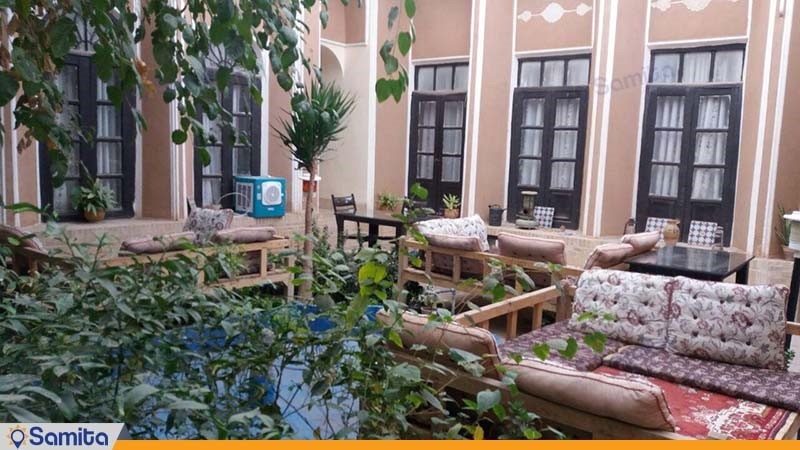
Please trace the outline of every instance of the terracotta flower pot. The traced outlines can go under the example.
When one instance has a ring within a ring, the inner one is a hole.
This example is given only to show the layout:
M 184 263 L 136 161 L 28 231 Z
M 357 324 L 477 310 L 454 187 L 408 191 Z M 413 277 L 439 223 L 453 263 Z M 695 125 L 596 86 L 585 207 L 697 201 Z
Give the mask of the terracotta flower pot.
M 96 213 L 92 213 L 88 211 L 84 211 L 84 217 L 88 222 L 93 223 L 99 222 L 103 220 L 104 220 L 106 214 L 106 210 L 97 210 Z
M 680 229 L 679 227 L 680 221 L 675 219 L 669 219 L 663 230 L 663 236 L 666 246 L 675 246 L 679 242 L 680 238 Z
M 791 261 L 793 261 L 795 256 L 795 250 L 794 250 L 787 246 L 782 246 L 784 260 Z
M 444 217 L 450 219 L 456 219 L 460 217 L 460 213 L 459 209 L 445 209 L 444 212 Z

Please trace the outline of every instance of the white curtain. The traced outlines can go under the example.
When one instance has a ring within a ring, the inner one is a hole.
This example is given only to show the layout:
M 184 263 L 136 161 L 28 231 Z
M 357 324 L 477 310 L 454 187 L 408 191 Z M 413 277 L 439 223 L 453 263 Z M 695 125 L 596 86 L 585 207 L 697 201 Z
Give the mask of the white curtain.
M 539 87 L 541 82 L 541 62 L 537 61 L 532 62 L 524 62 L 521 66 L 521 70 L 519 84 L 520 87 Z
M 724 95 L 720 96 L 702 96 L 699 100 L 699 105 L 697 127 L 700 129 L 727 129 L 728 125 L 731 99 L 729 95 Z
M 564 61 L 558 60 L 553 60 L 544 62 L 543 86 L 549 87 L 558 86 L 563 86 L 564 82 Z
M 97 176 L 108 175 L 122 175 L 122 142 L 101 142 L 96 143 L 97 157 Z
M 461 155 L 462 151 L 462 130 L 458 129 L 448 129 L 443 131 L 443 154 L 448 155 Z
M 419 112 L 418 125 L 431 126 L 436 126 L 436 102 L 421 102 L 419 105 Z
M 574 159 L 576 156 L 577 143 L 578 135 L 578 131 L 574 130 L 554 130 L 553 155 L 552 153 L 553 158 L 562 159 Z
M 557 127 L 577 127 L 579 123 L 580 103 L 580 99 L 557 99 L 555 125 Z
M 520 156 L 530 156 L 541 157 L 543 130 L 537 129 L 523 129 L 521 136 Z
M 567 76 L 567 86 L 583 86 L 589 84 L 589 72 L 590 64 L 588 59 L 576 59 L 568 61 Z
M 534 159 L 519 159 L 519 177 L 518 186 L 532 186 L 534 187 L 539 186 L 540 170 L 541 161 Z
M 433 179 L 433 173 L 434 159 L 433 155 L 429 155 L 419 154 L 417 157 L 417 179 Z
M 650 191 L 650 195 L 655 196 L 675 198 L 678 194 L 679 169 L 678 166 L 673 166 L 653 164 L 652 169 Z
M 556 189 L 572 190 L 574 186 L 575 164 L 574 162 L 553 162 L 552 166 L 551 181 L 551 188 Z
M 718 201 L 722 199 L 722 190 L 724 175 L 724 169 L 720 168 L 698 168 L 694 171 L 692 195 L 692 199 L 697 200 L 714 200 Z
M 700 83 L 708 83 L 709 81 L 711 65 L 711 52 L 700 52 L 698 53 L 687 53 L 684 55 L 683 72 L 683 78 L 682 82 L 687 84 Z
M 443 163 L 442 170 L 442 181 L 447 182 L 459 182 L 461 177 L 461 157 L 443 157 L 442 162 Z
M 715 82 L 740 82 L 742 79 L 742 70 L 744 53 L 740 50 L 735 50 L 731 51 L 720 51 L 716 53 L 713 80 Z
M 464 106 L 464 102 L 458 101 L 454 102 L 445 102 L 444 121 L 444 127 L 461 127 L 463 124 Z
M 727 140 L 727 132 L 698 132 L 696 135 L 695 164 L 700 164 L 725 165 Z
M 525 126 L 535 126 L 539 127 L 543 126 L 544 120 L 544 99 L 537 98 L 523 100 L 523 119 L 522 124 Z
M 203 178 L 203 198 L 204 204 L 201 206 L 205 206 L 218 203 L 221 196 L 221 179 L 217 178 Z

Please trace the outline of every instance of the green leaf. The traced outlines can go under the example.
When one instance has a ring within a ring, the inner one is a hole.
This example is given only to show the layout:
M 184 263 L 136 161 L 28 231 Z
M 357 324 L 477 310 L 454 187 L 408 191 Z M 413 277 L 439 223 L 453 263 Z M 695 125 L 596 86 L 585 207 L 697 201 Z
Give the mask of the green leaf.
M 584 336 L 583 340 L 585 344 L 597 353 L 602 353 L 605 348 L 607 339 L 604 333 L 598 332 L 592 332 L 594 333 L 589 333 Z
M 402 348 L 403 348 L 403 343 L 401 338 L 397 331 L 392 329 L 393 330 L 390 330 L 388 335 L 387 338 L 390 342 L 394 343 L 397 347 Z
M 44 423 L 48 422 L 48 421 L 26 409 L 16 405 L 4 405 L 5 408 L 16 418 L 18 422 L 27 423 Z
M 411 195 L 415 198 L 422 200 L 426 200 L 428 197 L 428 190 L 418 183 L 416 183 L 410 188 Z
M 174 130 L 171 135 L 172 142 L 178 145 L 185 143 L 187 139 L 187 134 L 184 130 L 178 129 L 179 130 Z
M 170 87 L 164 90 L 163 97 L 163 101 L 166 103 L 171 103 L 176 97 L 176 90 Z
M 410 33 L 406 31 L 399 33 L 397 40 L 398 44 L 398 48 L 402 55 L 407 55 L 411 47 L 412 43 L 412 39 Z
M 523 431 L 524 436 L 529 440 L 538 440 L 542 438 L 542 433 L 537 430 L 532 428 L 528 428 Z
M 167 410 L 205 410 L 210 409 L 208 405 L 196 401 L 188 400 L 180 400 L 175 402 L 174 402 L 167 406 Z
M 498 390 L 485 390 L 478 393 L 476 398 L 477 402 L 477 409 L 479 414 L 483 414 L 487 412 L 493 408 L 500 403 L 501 399 L 501 392 Z
M 570 337 L 566 342 L 566 347 L 563 349 L 559 349 L 558 352 L 564 357 L 568 359 L 572 359 L 576 354 L 578 350 L 578 344 L 576 338 Z
M 388 15 L 388 29 L 392 29 L 395 22 L 399 15 L 399 8 L 396 6 L 392 6 Z
M 0 105 L 5 105 L 9 103 L 16 95 L 20 86 L 17 81 L 9 72 L 3 71 L 0 74 Z
M 375 88 L 377 96 L 378 102 L 383 102 L 389 98 L 392 94 L 392 89 L 389 80 L 381 78 L 382 79 L 377 80 Z
M 427 390 L 423 389 L 421 393 L 422 397 L 427 401 L 430 406 L 434 408 L 443 413 L 446 413 L 444 408 L 439 399 L 435 397 L 432 393 Z
M 285 91 L 290 91 L 294 84 L 293 80 L 286 72 L 281 72 L 276 75 L 276 79 L 280 87 Z
M 551 350 L 549 345 L 545 343 L 537 343 L 533 345 L 532 350 L 536 357 L 542 361 L 546 360 L 549 356 Z
M 62 404 L 61 398 L 57 395 L 51 391 L 39 386 L 28 386 L 19 390 L 20 393 L 35 393 L 40 395 L 52 401 L 56 405 Z
M 413 19 L 416 13 L 416 5 L 415 0 L 405 0 L 405 5 L 404 3 L 406 15 L 409 19 Z
M 158 389 L 148 384 L 141 384 L 127 391 L 123 397 L 123 403 L 124 411 L 130 411 L 137 405 L 142 402 L 145 398 L 158 392 Z

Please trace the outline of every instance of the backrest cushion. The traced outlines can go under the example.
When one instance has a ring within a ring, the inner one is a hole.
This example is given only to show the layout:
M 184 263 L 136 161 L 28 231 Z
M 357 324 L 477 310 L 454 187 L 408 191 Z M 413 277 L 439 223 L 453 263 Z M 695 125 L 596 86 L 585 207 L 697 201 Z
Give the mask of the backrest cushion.
M 226 229 L 218 231 L 212 236 L 212 241 L 221 244 L 229 243 L 242 244 L 264 242 L 271 240 L 275 236 L 276 232 L 275 227 L 242 227 L 240 228 Z
M 653 231 L 651 232 L 646 232 L 626 235 L 621 238 L 621 243 L 630 244 L 633 248 L 631 254 L 628 256 L 634 256 L 651 251 L 658 243 L 661 237 L 661 233 L 658 231 Z
M 682 277 L 677 277 L 670 310 L 668 350 L 678 354 L 735 364 L 782 371 L 785 367 L 784 349 L 786 316 L 785 307 L 788 290 L 783 286 L 751 286 L 701 281 Z
M 525 359 L 519 363 L 509 360 L 503 360 L 503 364 L 508 370 L 517 374 L 515 381 L 520 391 L 563 405 L 593 414 L 614 419 L 648 429 L 674 431 L 675 422 L 662 389 L 644 378 L 633 376 L 627 377 L 591 372 L 583 372 L 548 361 L 544 362 Z
M 566 265 L 565 251 L 566 247 L 564 241 L 551 239 L 523 236 L 507 233 L 500 233 L 498 236 L 498 248 L 500 256 L 505 256 L 541 262 L 550 262 L 555 264 Z
M 10 244 L 9 239 L 10 238 L 19 242 L 19 246 L 40 251 L 45 251 L 43 244 L 34 236 L 30 233 L 26 233 L 17 228 L 0 224 L 0 242 Z
M 610 243 L 597 246 L 587 260 L 584 268 L 588 270 L 595 268 L 605 269 L 613 267 L 623 263 L 626 259 L 630 257 L 633 247 L 629 244 L 620 244 Z
M 459 349 L 484 358 L 481 364 L 485 370 L 483 375 L 498 379 L 502 379 L 495 367 L 499 363 L 497 346 L 494 336 L 487 330 L 477 327 L 469 327 L 456 323 L 429 323 L 428 317 L 411 312 L 406 312 L 402 314 L 403 330 L 400 334 L 404 350 L 409 351 L 413 345 L 424 345 L 429 352 L 441 351 L 444 357 L 441 363 L 454 364 L 449 355 L 451 349 Z M 387 324 L 392 320 L 388 313 L 381 311 L 377 316 L 380 321 Z
M 137 254 L 156 254 L 170 251 L 179 250 L 185 245 L 195 242 L 196 236 L 194 232 L 182 232 L 168 234 L 156 237 L 148 237 L 129 239 L 122 242 L 121 251 Z
M 671 278 L 659 276 L 611 270 L 592 270 L 583 273 L 578 282 L 573 305 L 573 314 L 570 320 L 570 329 L 587 333 L 592 332 L 600 332 L 611 338 L 631 344 L 643 345 L 649 347 L 664 348 L 667 342 L 668 316 L 669 300 L 673 282 Z M 586 318 L 587 313 L 595 317 Z
M 438 234 L 440 235 L 459 236 L 473 236 L 479 238 L 481 251 L 489 251 L 488 237 L 486 227 L 483 221 L 479 215 L 474 215 L 470 217 L 455 219 L 436 219 L 418 222 L 415 226 L 419 232 L 426 236 Z
M 481 240 L 476 236 L 456 236 L 437 234 L 430 234 L 425 237 L 431 246 L 469 252 L 482 252 Z M 466 279 L 472 278 L 479 279 L 483 278 L 483 262 L 475 259 L 461 258 L 461 278 Z M 432 256 L 433 271 L 440 274 L 451 275 L 454 268 L 453 256 L 433 251 Z
M 461 236 L 441 234 L 429 234 L 425 236 L 431 246 L 445 248 L 455 250 L 473 252 L 482 252 L 482 247 L 480 238 L 476 236 Z
M 191 231 L 195 233 L 197 238 L 197 242 L 203 244 L 208 243 L 216 232 L 229 228 L 234 216 L 234 212 L 229 209 L 223 209 L 193 208 L 184 226 L 183 231 Z

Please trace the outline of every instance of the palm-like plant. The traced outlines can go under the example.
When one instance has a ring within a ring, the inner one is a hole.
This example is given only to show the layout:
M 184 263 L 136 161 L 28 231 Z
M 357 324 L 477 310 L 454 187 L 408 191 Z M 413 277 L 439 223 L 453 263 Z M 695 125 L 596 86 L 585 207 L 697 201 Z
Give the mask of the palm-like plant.
M 312 255 L 313 243 L 311 239 L 313 211 L 313 184 L 318 172 L 319 164 L 323 159 L 324 154 L 331 150 L 330 145 L 339 139 L 345 128 L 345 120 L 354 107 L 354 99 L 350 94 L 331 83 L 324 84 L 314 81 L 309 92 L 303 89 L 293 95 L 291 116 L 287 119 L 281 119 L 279 127 L 272 127 L 278 137 L 289 150 L 298 167 L 308 172 L 312 186 L 305 194 L 305 215 L 304 234 L 306 238 L 304 243 L 303 270 L 304 281 L 300 290 L 301 297 L 306 298 L 310 296 L 313 267 Z

